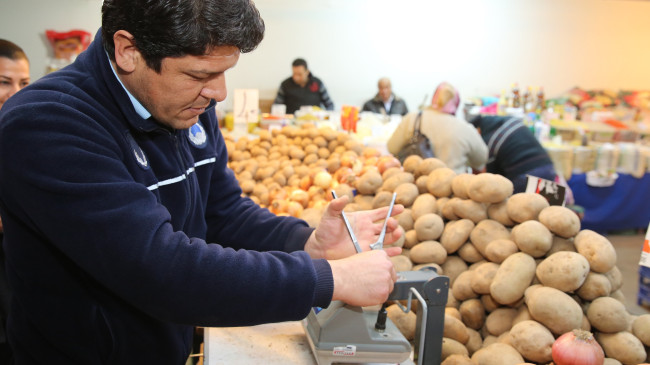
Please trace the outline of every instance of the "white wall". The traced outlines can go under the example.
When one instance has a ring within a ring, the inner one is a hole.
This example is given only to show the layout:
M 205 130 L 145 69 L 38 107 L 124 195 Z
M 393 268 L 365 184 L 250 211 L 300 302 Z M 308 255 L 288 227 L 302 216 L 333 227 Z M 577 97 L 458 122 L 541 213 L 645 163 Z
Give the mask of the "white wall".
M 260 98 L 273 98 L 280 82 L 290 75 L 290 62 L 297 57 L 304 57 L 315 75 L 323 79 L 337 107 L 346 104 L 358 105 L 375 94 L 377 79 L 385 75 L 392 79 L 394 91 L 405 98 L 409 107 L 414 110 L 426 96 L 430 98 L 437 83 L 446 80 L 458 87 L 463 97 L 495 94 L 517 81 L 520 86 L 543 86 L 549 96 L 557 95 L 572 87 L 620 89 L 650 89 L 650 1 L 632 0 L 359 0 L 257 0 L 256 4 L 265 20 L 267 31 L 264 40 L 258 49 L 241 57 L 238 66 L 228 74 L 229 96 L 237 88 L 260 88 Z M 0 0 L 0 36 L 21 44 L 32 61 L 32 78 L 43 76 L 49 49 L 43 35 L 46 29 L 65 30 L 80 28 L 95 33 L 100 24 L 101 0 Z M 220 107 L 228 109 L 233 102 L 230 96 Z

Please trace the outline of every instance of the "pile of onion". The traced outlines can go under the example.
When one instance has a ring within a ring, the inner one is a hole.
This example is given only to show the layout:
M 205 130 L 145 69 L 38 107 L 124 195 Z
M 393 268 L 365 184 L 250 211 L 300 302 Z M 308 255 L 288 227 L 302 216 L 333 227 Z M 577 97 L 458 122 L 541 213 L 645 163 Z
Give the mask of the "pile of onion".
M 556 365 L 602 365 L 604 362 L 604 353 L 601 347 L 590 332 L 578 329 L 565 333 L 556 339 L 552 346 L 552 356 L 553 360 Z

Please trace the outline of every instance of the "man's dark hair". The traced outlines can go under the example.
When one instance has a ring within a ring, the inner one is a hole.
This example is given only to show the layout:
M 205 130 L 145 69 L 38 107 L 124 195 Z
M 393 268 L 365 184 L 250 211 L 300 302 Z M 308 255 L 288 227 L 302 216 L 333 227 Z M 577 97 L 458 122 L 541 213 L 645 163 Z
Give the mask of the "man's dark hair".
M 207 54 L 212 47 L 225 46 L 235 46 L 243 53 L 253 51 L 262 40 L 265 28 L 264 23 L 252 0 L 104 0 L 102 8 L 102 30 L 103 46 L 113 60 L 115 51 L 113 36 L 118 30 L 125 30 L 132 34 L 137 48 L 150 68 L 159 73 L 163 59 L 169 57 L 181 57 L 187 55 L 199 56 Z
M 13 60 L 19 60 L 23 59 L 29 62 L 28 58 L 22 49 L 17 45 L 10 41 L 4 39 L 0 39 L 0 57 L 7 58 Z
M 292 66 L 294 67 L 303 66 L 306 70 L 307 68 L 308 70 L 307 63 L 305 60 L 301 58 L 297 58 L 292 62 Z

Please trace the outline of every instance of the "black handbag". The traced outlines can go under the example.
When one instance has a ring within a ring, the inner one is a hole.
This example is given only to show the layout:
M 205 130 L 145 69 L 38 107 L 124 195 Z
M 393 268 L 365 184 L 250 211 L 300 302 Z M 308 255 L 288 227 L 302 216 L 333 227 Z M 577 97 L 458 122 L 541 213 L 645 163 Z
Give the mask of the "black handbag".
M 417 117 L 414 123 L 414 131 L 412 135 L 409 140 L 403 148 L 398 152 L 397 157 L 402 164 L 408 156 L 414 155 L 418 155 L 423 158 L 427 158 L 434 157 L 433 148 L 431 143 L 427 137 L 420 132 L 420 124 L 422 112 L 420 112 Z

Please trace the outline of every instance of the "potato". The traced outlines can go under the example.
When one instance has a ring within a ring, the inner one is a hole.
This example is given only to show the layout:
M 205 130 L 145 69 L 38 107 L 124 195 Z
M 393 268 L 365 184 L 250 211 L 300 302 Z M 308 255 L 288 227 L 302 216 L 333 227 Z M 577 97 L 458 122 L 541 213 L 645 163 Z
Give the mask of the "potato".
M 419 243 L 419 241 L 417 238 L 417 234 L 416 232 L 413 228 L 412 230 L 406 231 L 405 236 L 404 248 L 409 249 L 413 247 Z
M 413 174 L 418 176 L 429 175 L 433 171 L 438 168 L 443 168 L 447 166 L 442 160 L 435 158 L 426 158 L 421 161 L 417 167 L 417 173 Z
M 382 191 L 377 193 L 373 199 L 372 206 L 373 209 L 389 206 L 392 200 L 392 195 L 394 195 L 390 192 L 384 191 Z
M 454 196 L 463 199 L 468 199 L 469 197 L 467 190 L 469 184 L 476 175 L 466 173 L 462 173 L 455 176 L 452 180 L 452 192 Z
M 549 207 L 548 201 L 541 195 L 534 193 L 518 193 L 511 196 L 506 203 L 506 207 L 509 217 L 515 222 L 521 223 L 528 220 L 537 220 L 539 214 L 544 208 Z
M 415 180 L 413 175 L 409 173 L 405 172 L 399 172 L 391 176 L 384 180 L 381 186 L 380 191 L 394 192 L 395 189 L 400 185 L 404 183 L 413 183 Z
M 393 217 L 398 221 L 398 224 L 403 228 L 405 232 L 410 230 L 413 229 L 414 222 L 412 209 L 410 208 L 405 208 L 403 212 L 398 215 Z
M 483 220 L 487 219 L 487 209 L 485 204 L 477 202 L 470 200 L 463 200 L 459 199 L 455 200 L 452 206 L 453 214 L 461 218 L 466 218 L 472 220 L 475 224 Z M 457 198 L 453 198 L 446 204 L 450 204 L 450 202 Z
M 486 318 L 485 309 L 480 299 L 475 298 L 473 299 L 469 299 L 462 302 L 459 307 L 459 311 L 463 322 L 467 327 L 472 329 L 477 330 L 483 327 Z
M 463 344 L 467 343 L 469 339 L 469 335 L 465 326 L 462 321 L 450 315 L 445 314 L 444 322 L 444 326 L 443 337 L 449 338 L 457 341 Z
M 639 315 L 633 322 L 632 325 L 632 333 L 646 346 L 650 346 L 650 314 Z M 461 313 L 462 316 L 462 310 Z
M 405 271 L 411 271 L 413 267 L 413 264 L 410 258 L 407 257 L 402 255 L 396 255 L 398 256 L 393 256 L 389 258 L 391 262 L 392 262 L 396 272 Z
M 441 358 L 443 361 L 452 355 L 461 355 L 467 357 L 470 355 L 466 347 L 461 343 L 453 339 L 443 337 L 442 341 Z
M 551 352 L 551 348 L 555 340 L 553 335 L 546 327 L 535 321 L 528 320 L 517 323 L 510 331 L 511 344 L 525 359 L 539 363 L 546 363 L 552 360 Z
M 498 342 L 482 348 L 474 353 L 471 358 L 472 362 L 476 365 L 516 365 L 524 362 L 523 358 L 515 348 L 507 344 L 499 343 Z
M 405 208 L 411 207 L 417 197 L 418 197 L 419 193 L 418 189 L 416 185 L 412 183 L 404 183 L 395 188 L 396 197 L 395 204 L 402 204 Z M 435 207 L 435 205 L 432 206 Z
M 483 340 L 480 333 L 478 331 L 468 327 L 467 330 L 469 335 L 469 339 L 467 343 L 465 345 L 468 351 L 470 356 L 477 351 L 483 346 Z
M 419 165 L 420 165 L 423 160 L 421 156 L 417 155 L 412 155 L 407 157 L 404 161 L 402 165 L 404 171 L 411 173 L 415 176 L 417 171 Z
M 600 273 L 606 273 L 614 268 L 617 259 L 616 252 L 612 244 L 603 236 L 591 230 L 583 230 L 575 236 L 574 242 L 577 252 L 586 257 L 589 262 L 592 271 Z
M 612 291 L 611 288 L 611 283 L 607 277 L 603 274 L 589 272 L 583 284 L 575 293 L 581 298 L 588 301 L 592 301 L 597 298 L 610 295 Z
M 490 294 L 495 301 L 502 304 L 511 304 L 521 299 L 524 295 L 525 290 L 529 287 L 535 275 L 536 264 L 533 258 L 529 255 L 522 252 L 518 252 L 509 257 L 502 262 L 490 286 Z
M 438 210 L 442 215 L 442 216 L 448 220 L 457 220 L 460 218 L 455 214 L 454 209 L 456 203 L 461 201 L 461 199 L 453 197 L 455 198 L 443 198 L 437 199 L 436 203 Z
M 396 174 L 403 172 L 403 170 L 398 167 L 392 167 L 387 169 L 381 173 L 382 178 L 384 181 L 389 178 L 395 175 Z
M 486 203 L 498 203 L 504 201 L 513 194 L 513 185 L 510 180 L 501 175 L 488 173 L 483 173 L 475 176 L 469 183 L 467 187 L 467 192 L 471 200 Z
M 412 214 L 412 219 L 416 220 L 423 215 L 437 212 L 436 205 L 436 198 L 432 195 L 428 193 L 418 195 L 411 206 Z
M 469 270 L 463 272 L 458 275 L 451 287 L 453 295 L 458 301 L 464 301 L 470 299 L 477 298 L 478 294 L 474 292 L 471 288 L 471 282 L 474 272 Z
M 416 245 L 411 248 L 410 254 L 410 258 L 413 262 L 417 264 L 428 263 L 433 263 L 440 264 L 444 263 L 447 257 L 447 253 L 443 247 L 441 246 L 439 242 L 429 240 L 427 241 L 423 241 Z
M 427 183 L 427 190 L 436 197 L 447 197 L 451 196 L 452 190 L 451 185 L 452 179 L 457 175 L 452 169 L 445 167 L 434 169 L 428 176 Z
M 428 177 L 427 175 L 423 175 L 425 176 L 420 176 L 416 178 L 415 184 L 418 188 L 419 193 L 422 194 L 428 193 L 427 185 Z
M 367 195 L 374 195 L 379 189 L 383 185 L 383 180 L 381 176 L 378 171 L 369 170 L 356 180 L 356 186 L 358 194 Z
M 446 261 L 441 265 L 443 270 L 445 274 L 444 275 L 448 277 L 450 281 L 450 287 L 452 286 L 456 278 L 463 272 L 467 271 L 468 267 L 465 261 L 461 258 L 457 256 L 447 256 Z
M 500 265 L 490 262 L 486 262 L 479 265 L 476 269 L 476 274 L 474 275 L 470 284 L 474 292 L 480 294 L 490 294 L 490 285 Z
M 618 360 L 610 358 L 605 358 L 604 361 L 603 365 L 623 365 Z M 644 364 L 639 364 L 642 365 Z
M 524 304 L 517 309 L 517 314 L 513 320 L 513 326 L 520 322 L 528 320 L 533 320 L 533 319 L 528 310 L 527 306 Z
M 589 264 L 585 257 L 575 252 L 558 252 L 549 256 L 538 264 L 536 271 L 537 277 L 543 285 L 555 288 L 564 292 L 572 292 L 582 286 L 589 273 Z
M 596 333 L 595 335 L 596 339 L 603 349 L 607 357 L 616 359 L 625 365 L 635 365 L 644 362 L 647 358 L 647 354 L 641 341 L 630 332 L 622 331 L 624 332 L 612 333 Z
M 440 238 L 440 242 L 447 252 L 451 254 L 457 251 L 469 239 L 471 231 L 476 226 L 470 219 L 461 219 L 459 220 L 448 222 L 445 226 L 442 234 Z
M 566 238 L 574 237 L 580 230 L 580 220 L 576 213 L 565 207 L 559 206 L 550 206 L 543 209 L 539 214 L 538 219 L 543 224 L 553 233 L 561 237 Z
M 429 240 L 437 240 L 441 235 L 443 231 L 444 227 L 444 223 L 442 219 L 439 215 L 430 213 L 419 217 L 414 223 L 414 228 L 417 234 L 418 240 L 422 241 Z
M 623 283 L 623 277 L 621 272 L 617 266 L 614 266 L 614 268 L 604 274 L 608 279 L 610 281 L 611 287 L 611 291 L 615 291 L 620 289 L 622 287 Z
M 519 251 L 518 247 L 512 240 L 506 239 L 497 239 L 492 241 L 486 246 L 485 251 L 485 257 L 490 261 L 496 263 L 502 263 L 506 258 L 515 253 Z M 444 237 L 444 231 L 443 234 Z
M 516 224 L 509 216 L 507 210 L 507 200 L 502 202 L 494 204 L 490 204 L 487 209 L 488 218 L 497 221 L 505 226 L 510 227 Z
M 396 326 L 402 334 L 408 340 L 412 340 L 415 338 L 416 320 L 416 314 L 412 311 L 405 313 L 403 311 L 397 304 L 392 304 L 386 308 L 387 315 Z
M 626 330 L 627 326 L 627 317 L 628 315 L 624 304 L 613 298 L 607 297 L 601 297 L 592 301 L 586 313 L 588 319 L 592 327 L 603 333 L 614 333 Z
M 573 239 L 567 239 L 554 235 L 551 247 L 546 255 L 549 256 L 557 252 L 563 251 L 576 252 L 575 247 L 573 243 Z
M 525 302 L 533 319 L 539 322 L 545 326 L 554 334 L 558 336 L 567 332 L 581 327 L 583 318 L 582 309 L 578 303 L 565 293 L 557 289 L 538 285 L 534 285 L 525 290 Z
M 474 364 L 468 356 L 459 354 L 452 354 L 447 357 L 441 362 L 441 365 L 474 365 Z
M 500 303 L 496 302 L 492 296 L 490 295 L 482 295 L 480 298 L 483 305 L 487 313 L 488 312 L 489 313 L 493 311 L 501 306 Z
M 470 240 L 484 257 L 486 254 L 486 248 L 488 244 L 494 240 L 501 239 L 510 239 L 511 235 L 510 231 L 497 221 L 486 219 L 479 222 L 470 233 Z
M 517 314 L 517 310 L 511 308 L 501 307 L 503 308 L 498 308 L 493 311 L 487 316 L 485 324 L 487 330 L 491 335 L 498 336 L 510 330 L 512 326 L 512 322 Z
M 519 224 L 512 229 L 511 235 L 512 239 L 517 245 L 520 250 L 536 258 L 544 256 L 550 249 L 552 245 L 553 237 L 552 233 L 542 224 L 540 222 L 529 220 Z
M 462 259 L 469 263 L 476 263 L 484 260 L 484 258 L 476 248 L 471 242 L 467 242 L 460 247 L 457 253 Z

